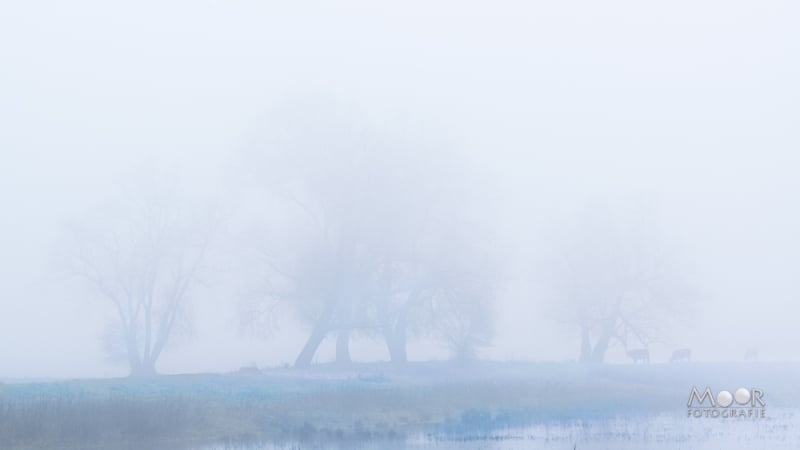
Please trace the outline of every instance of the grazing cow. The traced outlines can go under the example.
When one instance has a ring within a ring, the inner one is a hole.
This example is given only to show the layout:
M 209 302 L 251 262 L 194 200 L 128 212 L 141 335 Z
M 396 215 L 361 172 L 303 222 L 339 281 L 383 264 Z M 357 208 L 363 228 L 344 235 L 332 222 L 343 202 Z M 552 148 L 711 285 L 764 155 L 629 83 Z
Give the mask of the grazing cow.
M 757 361 L 758 359 L 758 352 L 757 348 L 753 347 L 751 347 L 746 349 L 745 354 L 745 360 L 748 361 Z
M 260 369 L 254 364 L 253 364 L 249 366 L 242 366 L 238 371 L 239 374 L 246 375 L 255 375 L 260 373 Z
M 644 363 L 649 363 L 649 350 L 645 349 L 633 349 L 635 350 L 630 350 L 626 352 L 627 356 L 632 359 L 635 365 L 640 359 Z
M 673 362 L 680 361 L 684 360 L 688 362 L 691 358 L 691 350 L 687 348 L 679 349 L 674 350 L 670 359 L 671 364 Z

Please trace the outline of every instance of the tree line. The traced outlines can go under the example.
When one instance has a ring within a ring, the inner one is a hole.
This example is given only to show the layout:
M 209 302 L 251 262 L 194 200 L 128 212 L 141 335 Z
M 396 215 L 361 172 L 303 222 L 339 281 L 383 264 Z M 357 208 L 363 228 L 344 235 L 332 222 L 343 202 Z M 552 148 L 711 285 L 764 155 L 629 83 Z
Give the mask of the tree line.
M 277 311 L 288 311 L 307 325 L 307 337 L 295 359 L 295 367 L 309 366 L 325 338 L 335 338 L 336 363 L 349 363 L 351 341 L 359 337 L 382 340 L 393 364 L 406 363 L 408 339 L 421 336 L 442 342 L 456 359 L 475 358 L 482 347 L 490 346 L 494 335 L 493 304 L 505 281 L 502 255 L 495 249 L 485 183 L 478 171 L 447 145 L 409 132 L 389 132 L 341 117 L 333 112 L 310 114 L 299 107 L 283 111 L 276 124 L 250 141 L 241 155 L 240 182 L 252 196 L 234 214 L 221 213 L 226 208 L 192 197 L 169 171 L 152 169 L 90 212 L 70 222 L 66 239 L 69 243 L 68 267 L 108 304 L 115 315 L 106 340 L 110 351 L 125 360 L 132 375 L 155 375 L 157 361 L 173 337 L 194 297 L 201 295 L 214 255 L 211 249 L 226 240 L 246 270 L 250 290 L 237 296 L 243 307 L 242 321 L 253 327 L 267 327 L 281 318 Z M 579 360 L 601 363 L 610 345 L 634 339 L 646 345 L 657 338 L 664 318 L 687 295 L 675 266 L 659 244 L 656 227 L 641 216 L 620 226 L 601 213 L 583 220 L 554 244 L 543 278 L 557 299 L 557 315 L 575 325 L 580 335 Z M 232 238 L 230 228 L 242 232 Z

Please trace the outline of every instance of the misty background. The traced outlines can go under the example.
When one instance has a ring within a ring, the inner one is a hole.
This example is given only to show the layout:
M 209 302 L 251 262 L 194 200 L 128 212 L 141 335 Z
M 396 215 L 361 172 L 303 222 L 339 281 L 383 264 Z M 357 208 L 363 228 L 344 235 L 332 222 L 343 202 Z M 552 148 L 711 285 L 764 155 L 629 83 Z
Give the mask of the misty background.
M 269 147 L 274 131 L 292 123 L 291 105 L 319 105 L 332 117 L 414 146 L 420 168 L 444 154 L 454 163 L 453 178 L 469 186 L 470 196 L 454 198 L 479 212 L 504 276 L 491 301 L 496 337 L 479 355 L 495 360 L 576 361 L 580 344 L 576 325 L 560 319 L 551 287 L 544 280 L 561 229 L 579 224 L 587 208 L 624 216 L 632 205 L 650 211 L 665 244 L 694 289 L 690 305 L 650 347 L 653 361 L 666 361 L 674 348 L 690 347 L 697 361 L 742 361 L 746 347 L 758 347 L 761 360 L 798 361 L 797 256 L 800 252 L 798 197 L 798 58 L 797 4 L 790 2 L 558 2 L 406 2 L 390 5 L 357 2 L 274 4 L 235 1 L 110 4 L 102 2 L 27 2 L 0 6 L 0 312 L 0 377 L 59 377 L 123 375 L 126 368 L 107 359 L 100 341 L 112 310 L 107 304 L 62 272 L 58 260 L 65 227 L 113 198 L 120 182 L 158 167 L 178 175 L 186 192 L 213 199 L 226 216 L 224 231 L 215 238 L 216 271 L 190 303 L 191 327 L 166 349 L 157 366 L 164 373 L 235 370 L 243 365 L 290 365 L 302 346 L 309 329 L 288 312 L 278 317 L 279 326 L 267 337 L 243 332 L 239 315 L 242 281 L 237 248 L 263 213 L 259 205 L 269 187 L 257 180 L 277 175 L 253 169 L 252 151 Z M 386 347 L 377 339 L 355 338 L 350 352 L 356 361 L 387 360 Z M 409 360 L 449 357 L 443 346 L 424 338 L 409 341 Z M 325 340 L 315 360 L 332 360 L 334 341 Z M 623 348 L 615 347 L 607 355 L 608 362 L 626 362 Z

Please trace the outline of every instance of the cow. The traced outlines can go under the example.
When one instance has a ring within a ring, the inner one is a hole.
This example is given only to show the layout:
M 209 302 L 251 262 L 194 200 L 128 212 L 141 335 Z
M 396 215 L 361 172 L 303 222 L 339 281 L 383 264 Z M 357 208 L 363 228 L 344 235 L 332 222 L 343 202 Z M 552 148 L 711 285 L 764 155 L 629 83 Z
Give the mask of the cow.
M 678 349 L 674 350 L 670 359 L 671 364 L 673 362 L 680 361 L 684 360 L 688 362 L 691 360 L 691 350 L 687 348 Z
M 626 352 L 627 356 L 632 359 L 635 365 L 640 359 L 644 363 L 649 363 L 649 350 L 645 349 L 633 349 L 635 350 L 630 350 Z

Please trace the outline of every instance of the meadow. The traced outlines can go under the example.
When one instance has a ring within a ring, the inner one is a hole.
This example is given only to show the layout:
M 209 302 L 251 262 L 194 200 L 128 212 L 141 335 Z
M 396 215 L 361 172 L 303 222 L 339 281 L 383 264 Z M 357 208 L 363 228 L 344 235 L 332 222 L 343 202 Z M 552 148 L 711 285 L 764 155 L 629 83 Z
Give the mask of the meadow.
M 768 412 L 779 411 L 789 424 L 795 424 L 800 366 L 793 364 L 743 364 L 697 363 L 637 365 L 585 365 L 570 363 L 429 362 L 396 367 L 388 364 L 319 365 L 305 371 L 286 368 L 250 370 L 227 374 L 166 375 L 144 378 L 67 380 L 42 382 L 7 381 L 0 386 L 0 449 L 94 448 L 137 449 L 267 448 L 271 446 L 331 447 L 352 448 L 359 446 L 414 448 L 413 442 L 470 442 L 478 448 L 511 448 L 522 436 L 536 441 L 559 429 L 564 441 L 578 440 L 575 430 L 589 427 L 601 433 L 604 423 L 613 423 L 617 434 L 636 436 L 635 424 L 652 417 L 662 434 L 677 423 L 684 433 L 710 422 L 686 417 L 686 403 L 691 386 L 711 386 L 713 390 L 758 386 L 765 390 Z M 480 442 L 505 443 L 500 447 L 480 446 Z

